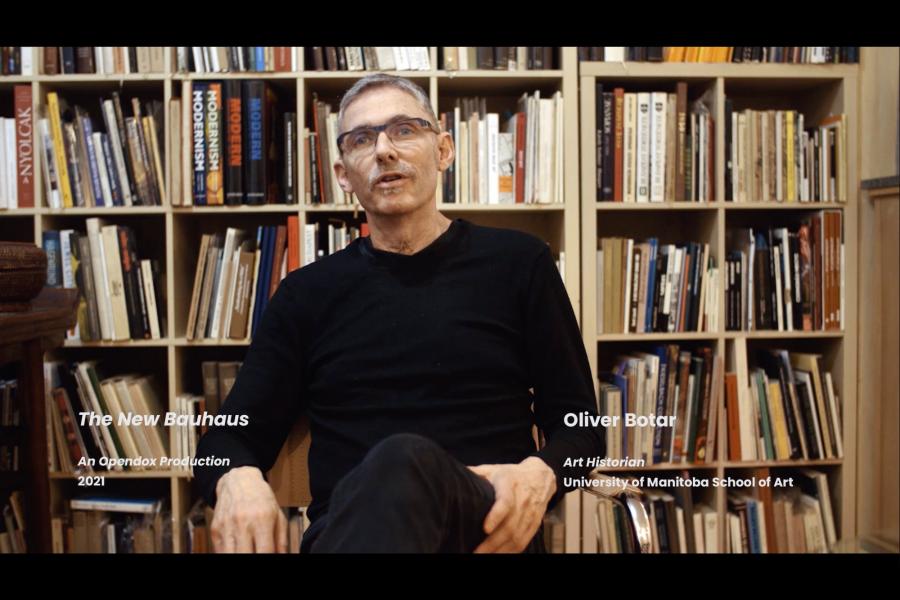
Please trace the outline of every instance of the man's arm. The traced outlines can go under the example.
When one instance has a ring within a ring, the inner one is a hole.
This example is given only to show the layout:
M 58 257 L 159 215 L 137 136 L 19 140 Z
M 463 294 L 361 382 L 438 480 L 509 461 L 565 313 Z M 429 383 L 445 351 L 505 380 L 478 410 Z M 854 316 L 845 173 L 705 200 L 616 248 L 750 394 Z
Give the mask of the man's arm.
M 563 421 L 565 414 L 586 412 L 597 415 L 596 396 L 591 372 L 583 341 L 573 309 L 561 277 L 546 245 L 535 260 L 525 299 L 526 343 L 529 367 L 535 393 L 534 410 L 537 424 L 543 433 L 546 441 L 545 445 L 534 454 L 552 468 L 557 478 L 556 490 L 549 504 L 550 509 L 556 505 L 565 494 L 575 488 L 567 488 L 562 484 L 565 477 L 578 478 L 590 472 L 591 467 L 564 467 L 566 459 L 605 455 L 606 431 L 602 428 L 567 427 Z
M 562 422 L 565 414 L 585 411 L 596 415 L 596 401 L 589 364 L 573 310 L 563 283 L 548 248 L 544 245 L 530 271 L 524 298 L 524 311 L 528 367 L 535 393 L 534 408 L 537 423 L 547 439 L 545 446 L 518 464 L 481 465 L 470 467 L 472 471 L 490 481 L 495 491 L 495 502 L 485 519 L 484 530 L 487 536 L 474 552 L 520 552 L 536 533 L 546 510 L 553 507 L 569 490 L 563 486 L 564 477 L 580 477 L 590 471 L 590 467 L 565 467 L 565 459 L 601 455 L 605 449 L 605 429 L 571 429 Z
M 228 466 L 197 466 L 194 471 L 198 487 L 208 503 L 217 508 L 213 525 L 213 536 L 217 551 L 263 551 L 279 547 L 282 530 L 286 531 L 286 524 L 263 474 L 271 468 L 301 408 L 302 349 L 298 315 L 302 309 L 298 306 L 291 287 L 284 280 L 269 301 L 231 390 L 219 411 L 219 415 L 247 415 L 247 425 L 211 427 L 199 442 L 196 457 L 230 458 Z

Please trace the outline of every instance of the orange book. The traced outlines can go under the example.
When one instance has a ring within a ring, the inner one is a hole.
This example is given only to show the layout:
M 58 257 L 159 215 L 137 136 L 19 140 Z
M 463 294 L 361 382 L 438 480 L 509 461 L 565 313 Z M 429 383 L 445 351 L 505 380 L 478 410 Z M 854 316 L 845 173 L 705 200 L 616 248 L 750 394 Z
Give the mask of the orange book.
M 290 215 L 287 222 L 288 244 L 287 249 L 288 253 L 287 272 L 289 273 L 300 267 L 299 244 L 299 217 L 296 215 Z

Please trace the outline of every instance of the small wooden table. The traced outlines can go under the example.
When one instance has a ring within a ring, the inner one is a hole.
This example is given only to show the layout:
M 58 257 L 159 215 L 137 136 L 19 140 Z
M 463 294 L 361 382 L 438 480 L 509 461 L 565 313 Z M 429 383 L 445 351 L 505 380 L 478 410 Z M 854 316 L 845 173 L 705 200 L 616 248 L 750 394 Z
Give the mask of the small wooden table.
M 18 363 L 18 388 L 22 419 L 20 443 L 21 471 L 4 475 L 0 480 L 0 488 L 23 489 L 25 494 L 26 539 L 29 552 L 49 553 L 51 549 L 51 529 L 48 461 L 47 421 L 43 371 L 43 356 L 45 351 L 62 345 L 67 330 L 76 324 L 77 290 L 45 287 L 32 302 L 30 310 L 23 312 L 0 312 L 0 364 Z

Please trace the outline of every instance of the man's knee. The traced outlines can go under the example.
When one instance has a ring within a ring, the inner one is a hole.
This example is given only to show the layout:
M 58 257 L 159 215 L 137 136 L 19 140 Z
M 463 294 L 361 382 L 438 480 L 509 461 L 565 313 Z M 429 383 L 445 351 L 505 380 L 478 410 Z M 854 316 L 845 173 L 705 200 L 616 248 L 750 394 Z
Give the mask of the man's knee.
M 369 467 L 378 471 L 383 469 L 390 473 L 403 473 L 410 470 L 417 471 L 421 469 L 427 470 L 436 467 L 438 462 L 443 458 L 446 453 L 437 443 L 421 435 L 410 433 L 399 433 L 388 436 L 371 448 L 365 459 Z

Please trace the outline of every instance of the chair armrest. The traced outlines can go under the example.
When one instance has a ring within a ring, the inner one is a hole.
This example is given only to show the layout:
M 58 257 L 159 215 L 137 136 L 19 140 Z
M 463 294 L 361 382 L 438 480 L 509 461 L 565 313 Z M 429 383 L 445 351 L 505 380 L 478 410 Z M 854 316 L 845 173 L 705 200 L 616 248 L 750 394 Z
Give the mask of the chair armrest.
M 630 516 L 635 541 L 640 553 L 650 553 L 652 549 L 650 524 L 648 515 L 643 501 L 644 497 L 643 491 L 639 488 L 629 485 L 620 479 L 611 477 L 601 473 L 593 472 L 588 476 L 593 482 L 597 480 L 598 484 L 592 484 L 581 489 L 585 492 L 590 493 L 596 496 L 622 505 Z

